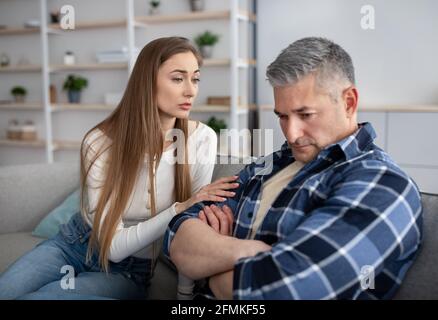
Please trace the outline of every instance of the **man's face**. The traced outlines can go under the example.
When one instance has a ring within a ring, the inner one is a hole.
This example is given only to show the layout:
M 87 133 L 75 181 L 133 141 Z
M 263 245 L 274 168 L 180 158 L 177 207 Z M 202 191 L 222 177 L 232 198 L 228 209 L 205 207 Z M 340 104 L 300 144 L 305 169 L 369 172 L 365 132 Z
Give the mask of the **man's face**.
M 281 128 L 290 146 L 296 160 L 306 163 L 314 159 L 323 148 L 342 139 L 351 134 L 356 130 L 357 126 L 356 118 L 357 96 L 357 91 L 353 86 L 343 91 L 337 102 L 334 102 L 330 95 L 320 88 L 315 85 L 316 80 L 314 75 L 310 74 L 294 85 L 274 88 L 275 112 L 279 118 Z

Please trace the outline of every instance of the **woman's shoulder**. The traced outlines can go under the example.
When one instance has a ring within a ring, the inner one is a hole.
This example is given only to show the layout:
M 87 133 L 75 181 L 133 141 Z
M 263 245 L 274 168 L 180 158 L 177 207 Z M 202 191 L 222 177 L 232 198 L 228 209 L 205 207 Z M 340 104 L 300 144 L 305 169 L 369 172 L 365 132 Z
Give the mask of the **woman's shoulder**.
M 83 151 L 88 151 L 88 149 L 90 149 L 95 152 L 108 145 L 109 145 L 110 139 L 101 129 L 97 128 L 96 128 L 86 134 L 83 141 L 83 145 L 85 150 Z
M 194 121 L 190 120 L 189 123 L 189 137 L 193 137 L 197 141 L 202 141 L 207 137 L 211 139 L 217 139 L 217 136 L 214 130 L 210 127 L 203 123 L 199 121 Z M 191 126 L 195 127 L 192 132 L 190 135 L 190 130 Z

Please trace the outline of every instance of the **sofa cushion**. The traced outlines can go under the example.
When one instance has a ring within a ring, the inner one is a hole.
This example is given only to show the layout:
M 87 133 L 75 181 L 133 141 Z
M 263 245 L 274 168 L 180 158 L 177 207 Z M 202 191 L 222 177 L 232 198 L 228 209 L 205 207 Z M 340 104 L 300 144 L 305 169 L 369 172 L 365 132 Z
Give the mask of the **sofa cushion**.
M 0 234 L 0 273 L 6 270 L 8 266 L 12 264 L 16 260 L 24 254 L 29 251 L 40 242 L 44 241 L 44 239 L 33 237 L 30 232 L 21 232 L 17 233 Z
M 24 165 L 12 166 L 0 166 L 0 234 L 15 232 L 31 231 L 51 210 L 57 206 L 70 194 L 79 187 L 79 167 L 77 162 L 67 162 L 65 163 Z
M 438 211 L 438 195 L 426 194 L 422 193 L 423 217 L 423 234 L 424 236 L 421 250 L 415 262 L 408 272 L 398 292 L 394 298 L 397 299 L 438 299 Z
M 59 230 L 59 226 L 68 222 L 73 215 L 80 211 L 80 190 L 78 189 L 67 197 L 61 204 L 50 212 L 37 226 L 32 233 L 33 236 L 44 238 L 50 238 L 56 235 Z

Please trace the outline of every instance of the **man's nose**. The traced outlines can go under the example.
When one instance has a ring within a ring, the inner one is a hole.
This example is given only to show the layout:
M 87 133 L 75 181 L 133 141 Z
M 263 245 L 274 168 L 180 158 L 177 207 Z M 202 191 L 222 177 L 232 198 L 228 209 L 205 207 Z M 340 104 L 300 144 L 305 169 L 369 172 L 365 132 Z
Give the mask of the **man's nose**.
M 296 143 L 297 139 L 298 139 L 303 136 L 303 133 L 302 126 L 299 120 L 294 120 L 290 118 L 289 119 L 287 124 L 286 137 L 288 141 L 288 142 L 293 144 Z

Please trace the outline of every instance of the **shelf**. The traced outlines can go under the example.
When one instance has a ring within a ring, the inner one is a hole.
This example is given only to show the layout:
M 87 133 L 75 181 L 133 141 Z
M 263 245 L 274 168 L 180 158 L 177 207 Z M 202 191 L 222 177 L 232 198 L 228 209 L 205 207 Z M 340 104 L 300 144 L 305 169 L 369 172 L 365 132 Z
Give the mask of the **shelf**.
M 366 106 L 359 106 L 358 111 L 361 112 L 419 112 L 423 113 L 424 112 L 438 112 L 438 105 L 384 105 L 368 106 L 364 105 Z
M 23 72 L 37 72 L 41 71 L 41 66 L 37 65 L 21 65 L 17 66 L 14 66 L 0 67 L 0 73 L 4 73 Z
M 144 26 L 150 24 L 157 24 L 177 22 L 194 21 L 208 20 L 221 19 L 229 19 L 231 15 L 230 10 L 225 10 L 223 11 L 213 11 L 191 12 L 169 15 L 139 16 L 135 17 L 136 26 Z M 257 21 L 255 15 L 242 10 L 238 13 L 238 18 L 242 20 L 248 20 L 253 22 Z
M 52 104 L 51 108 L 52 112 L 63 111 L 68 111 L 72 110 L 72 111 L 76 110 L 81 111 L 111 111 L 115 109 L 117 107 L 114 105 L 110 105 L 94 103 L 85 104 L 83 103 L 78 104 L 70 103 L 60 103 L 56 104 Z
M 79 150 L 81 145 L 81 142 L 77 141 L 66 141 L 58 140 L 53 142 L 53 151 L 66 150 Z
M 438 112 L 438 105 L 373 105 L 375 106 L 370 105 L 358 106 L 358 112 L 400 112 L 415 113 L 419 113 Z M 261 104 L 260 109 L 265 111 L 274 110 L 274 106 L 267 104 L 262 106 Z
M 229 113 L 230 111 L 230 106 L 218 105 L 197 105 L 199 106 L 194 106 L 191 112 L 196 113 Z M 253 109 L 255 105 L 242 105 L 238 107 L 237 112 L 239 114 L 247 114 L 248 111 Z
M 127 69 L 128 64 L 126 63 L 94 63 L 92 64 L 86 64 L 64 65 L 51 65 L 50 68 L 50 72 L 70 71 L 87 70 L 106 70 L 123 69 Z
M 207 67 L 224 66 L 228 66 L 231 64 L 231 60 L 226 58 L 215 58 L 211 59 L 205 59 L 203 62 L 203 66 Z M 237 66 L 243 68 L 256 65 L 256 60 L 252 59 L 239 59 L 238 63 L 237 61 Z
M 75 25 L 75 29 L 67 29 L 65 30 L 61 28 L 59 24 L 49 24 L 48 27 L 50 30 L 63 31 L 68 32 L 78 30 L 92 29 L 105 28 L 111 28 L 126 27 L 127 23 L 127 19 L 119 19 L 115 20 L 97 21 L 81 22 L 77 22 Z
M 0 35 L 12 35 L 31 34 L 38 33 L 40 32 L 40 28 L 39 27 L 31 28 L 17 27 L 15 28 L 8 28 L 0 29 Z
M 10 140 L 8 139 L 0 139 L 0 146 L 20 147 L 45 147 L 45 141 L 42 140 L 30 141 Z
M 43 109 L 42 103 L 36 102 L 12 103 L 12 102 L 10 103 L 0 103 L 0 110 L 24 110 L 39 111 Z

